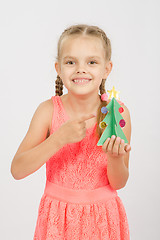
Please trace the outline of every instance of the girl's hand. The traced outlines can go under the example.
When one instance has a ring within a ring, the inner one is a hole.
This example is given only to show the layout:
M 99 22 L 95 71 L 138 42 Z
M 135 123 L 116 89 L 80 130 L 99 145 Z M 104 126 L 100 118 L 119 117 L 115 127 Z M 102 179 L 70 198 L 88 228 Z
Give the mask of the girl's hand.
M 77 118 L 70 120 L 69 120 L 63 124 L 62 125 L 57 131 L 58 131 L 58 136 L 64 144 L 71 143 L 73 143 L 81 141 L 86 135 L 86 125 L 85 121 L 90 119 L 96 116 L 94 114 L 90 114 L 86 116 L 84 116 L 82 117 L 77 119 Z
M 108 157 L 117 159 L 121 158 L 127 153 L 131 150 L 131 146 L 129 144 L 125 144 L 123 139 L 122 139 L 119 137 L 114 136 L 113 134 L 111 138 L 112 139 L 108 138 L 107 139 L 104 143 L 102 147 L 102 150 L 106 153 Z

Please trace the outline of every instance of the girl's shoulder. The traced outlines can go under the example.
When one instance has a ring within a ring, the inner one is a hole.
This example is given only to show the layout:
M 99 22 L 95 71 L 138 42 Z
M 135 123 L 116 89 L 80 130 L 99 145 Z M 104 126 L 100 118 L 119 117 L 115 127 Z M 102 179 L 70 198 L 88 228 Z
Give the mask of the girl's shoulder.
M 46 139 L 50 134 L 52 126 L 53 115 L 54 111 L 54 103 L 53 99 L 58 96 L 55 96 L 57 95 L 53 96 L 49 99 L 48 99 L 41 104 L 45 105 L 46 109 L 45 113 L 45 117 L 47 117 L 48 125 L 48 131 Z M 61 95 L 63 96 L 60 96 L 61 101 L 64 107 L 65 100 L 64 100 L 66 95 Z
M 53 101 L 50 97 L 50 99 L 44 100 L 44 101 L 40 103 L 35 112 L 38 117 L 35 118 L 38 118 L 39 124 L 40 124 L 46 128 L 47 129 L 46 140 L 49 137 L 51 129 L 51 125 L 54 108 Z
M 41 102 L 39 106 L 41 110 L 43 115 L 46 116 L 47 113 L 47 116 L 50 116 L 48 117 L 52 116 L 54 105 L 53 106 L 53 101 L 51 98 L 46 100 L 42 102 Z
M 47 122 L 48 128 L 48 132 L 46 138 L 50 135 L 51 127 L 52 123 L 52 119 L 54 110 L 54 106 L 52 98 L 51 98 L 49 99 L 48 99 L 44 101 L 40 104 L 42 106 L 40 107 L 45 109 L 44 110 L 42 109 L 43 115 L 43 117 L 45 117 Z

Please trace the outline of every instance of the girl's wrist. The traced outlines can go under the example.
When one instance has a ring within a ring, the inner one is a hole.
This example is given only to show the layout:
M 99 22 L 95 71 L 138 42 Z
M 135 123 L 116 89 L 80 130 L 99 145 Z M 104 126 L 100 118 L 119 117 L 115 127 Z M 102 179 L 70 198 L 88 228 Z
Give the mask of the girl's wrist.
M 124 156 L 118 157 L 120 156 L 108 156 L 107 154 L 107 163 L 110 165 L 116 165 L 116 166 L 120 165 L 124 165 Z

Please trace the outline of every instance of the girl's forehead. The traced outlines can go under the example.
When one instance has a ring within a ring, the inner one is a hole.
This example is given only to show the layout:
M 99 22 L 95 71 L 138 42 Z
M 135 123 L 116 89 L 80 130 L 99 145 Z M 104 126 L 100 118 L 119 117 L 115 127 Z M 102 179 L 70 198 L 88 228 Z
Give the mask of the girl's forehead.
M 77 36 L 78 35 L 74 36 L 68 36 L 63 39 L 61 43 L 61 47 L 63 47 L 65 45 L 69 45 L 73 46 L 74 43 L 76 45 L 77 43 L 81 44 L 85 45 L 83 44 L 87 44 L 91 45 L 89 44 L 100 46 L 102 45 L 102 40 L 99 38 L 95 36 L 81 35 Z
M 78 52 L 83 51 L 83 49 L 87 50 L 87 52 L 99 52 L 104 53 L 104 48 L 102 42 L 102 40 L 100 38 L 92 36 L 70 36 L 66 38 L 61 42 L 61 56 L 67 54 L 67 55 L 71 52 Z

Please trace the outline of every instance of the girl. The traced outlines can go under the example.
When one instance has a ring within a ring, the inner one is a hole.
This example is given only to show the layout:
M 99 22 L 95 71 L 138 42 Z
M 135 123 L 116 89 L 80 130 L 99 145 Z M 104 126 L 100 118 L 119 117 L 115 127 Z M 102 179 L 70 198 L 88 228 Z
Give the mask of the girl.
M 98 141 L 102 133 L 99 124 L 103 119 L 105 114 L 101 113 L 102 106 L 106 106 L 109 101 L 100 97 L 107 97 L 105 89 L 105 82 L 112 68 L 111 53 L 111 46 L 110 41 L 102 29 L 95 26 L 90 26 L 82 24 L 69 27 L 62 34 L 58 43 L 58 52 L 55 67 L 57 73 L 56 88 L 56 95 L 47 100 L 39 105 L 31 121 L 30 126 L 26 135 L 19 147 L 12 161 L 11 168 L 11 173 L 15 179 L 22 179 L 38 170 L 42 165 L 46 163 L 46 184 L 44 192 L 40 202 L 36 227 L 34 236 L 34 240 L 85 240 L 89 239 L 96 240 L 129 240 L 129 230 L 127 218 L 123 204 L 118 195 L 116 190 L 125 187 L 129 174 L 128 166 L 129 160 L 131 129 L 130 115 L 127 107 L 122 104 L 124 109 L 122 115 L 126 122 L 126 126 L 123 129 L 129 144 L 124 144 L 124 140 L 114 136 L 106 140 L 103 146 L 97 146 Z M 63 96 L 63 85 L 67 88 L 68 93 Z M 100 96 L 98 92 L 100 89 Z

